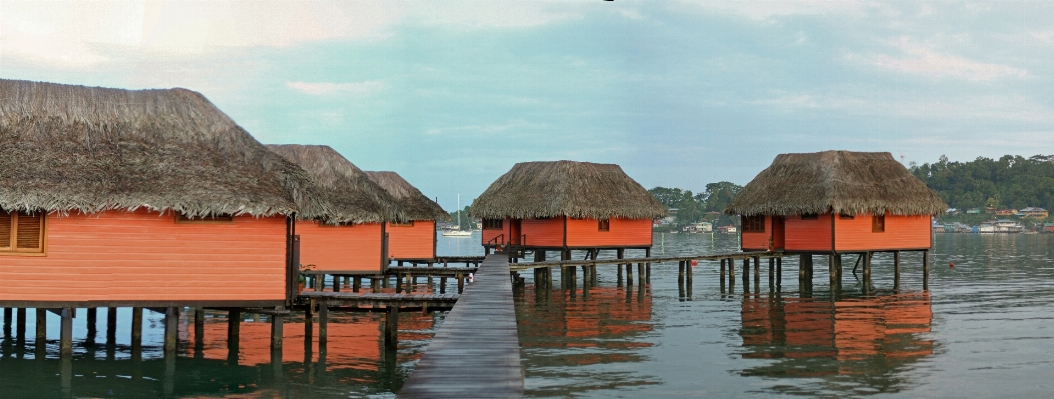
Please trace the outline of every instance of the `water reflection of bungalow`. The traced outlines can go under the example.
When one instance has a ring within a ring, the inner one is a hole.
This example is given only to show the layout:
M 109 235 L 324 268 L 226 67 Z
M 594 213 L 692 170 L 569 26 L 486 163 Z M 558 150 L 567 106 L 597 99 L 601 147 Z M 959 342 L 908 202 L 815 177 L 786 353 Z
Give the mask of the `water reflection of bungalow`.
M 5 138 L 0 150 L 0 270 L 0 302 L 42 308 L 114 306 L 283 306 L 289 291 L 287 215 L 296 214 L 311 218 L 328 217 L 313 198 L 314 185 L 299 167 L 272 153 L 200 94 L 186 89 L 152 90 L 125 90 L 6 80 L 0 80 L 0 130 Z
M 742 247 L 744 251 L 773 249 L 791 252 L 824 253 L 905 250 L 928 250 L 931 246 L 931 216 L 943 213 L 948 207 L 938 196 L 888 153 L 873 153 L 842 151 L 828 151 L 816 153 L 796 154 L 780 154 L 771 164 L 742 189 L 727 209 L 726 213 L 742 215 Z
M 884 365 L 885 370 L 892 370 L 894 366 L 912 362 L 933 353 L 932 342 L 918 335 L 929 331 L 933 316 L 928 292 L 830 302 L 823 299 L 750 296 L 744 299 L 742 307 L 742 328 L 740 332 L 746 352 L 744 358 L 784 359 L 778 363 L 750 369 L 746 373 L 754 375 L 789 376 L 817 376 L 839 374 L 865 374 L 877 369 L 868 365 Z M 807 361 L 816 357 L 834 360 L 826 363 Z
M 388 171 L 366 171 L 367 176 L 374 182 L 386 190 L 397 202 L 409 220 L 405 222 L 388 222 L 385 228 L 388 235 L 388 246 L 389 256 L 397 260 L 430 260 L 435 258 L 437 241 L 436 228 L 436 222 L 449 220 L 450 216 L 434 201 L 430 199 L 396 173 Z
M 300 264 L 313 265 L 316 270 L 370 273 L 378 273 L 388 264 L 388 254 L 385 242 L 385 222 L 407 220 L 392 196 L 368 178 L 366 174 L 330 147 L 322 145 L 268 145 L 269 149 L 304 168 L 321 189 L 319 195 L 327 200 L 328 208 L 340 215 L 340 224 L 303 218 L 297 223 L 295 233 L 300 236 Z
M 652 297 L 646 294 L 642 296 L 634 289 L 627 290 L 620 287 L 590 287 L 588 300 L 584 299 L 582 291 L 578 289 L 576 298 L 570 298 L 567 294 L 555 295 L 540 304 L 534 295 L 525 294 L 523 298 L 526 304 L 516 307 L 520 328 L 521 346 L 525 348 L 542 348 L 552 345 L 598 348 L 605 350 L 601 352 L 567 356 L 559 361 L 568 365 L 580 365 L 598 363 L 604 360 L 628 361 L 636 358 L 617 349 L 651 346 L 644 342 L 636 342 L 633 338 L 652 330 Z
M 472 204 L 471 211 L 473 217 L 483 218 L 482 244 L 488 249 L 510 244 L 536 250 L 560 250 L 565 252 L 572 249 L 629 248 L 650 249 L 652 245 L 652 220 L 667 216 L 666 208 L 638 183 L 624 173 L 618 165 L 568 161 L 519 163 L 489 186 Z

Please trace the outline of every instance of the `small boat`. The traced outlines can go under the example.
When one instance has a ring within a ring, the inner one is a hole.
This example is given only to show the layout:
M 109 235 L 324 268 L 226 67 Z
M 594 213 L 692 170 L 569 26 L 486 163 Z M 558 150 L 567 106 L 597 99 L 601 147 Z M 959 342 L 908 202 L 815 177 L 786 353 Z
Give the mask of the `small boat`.
M 458 227 L 454 229 L 450 229 L 442 232 L 442 236 L 453 237 L 468 237 L 472 235 L 472 231 L 464 231 L 460 229 L 461 223 L 461 213 L 462 211 L 460 205 L 460 194 L 458 194 L 458 212 L 457 210 L 458 218 Z

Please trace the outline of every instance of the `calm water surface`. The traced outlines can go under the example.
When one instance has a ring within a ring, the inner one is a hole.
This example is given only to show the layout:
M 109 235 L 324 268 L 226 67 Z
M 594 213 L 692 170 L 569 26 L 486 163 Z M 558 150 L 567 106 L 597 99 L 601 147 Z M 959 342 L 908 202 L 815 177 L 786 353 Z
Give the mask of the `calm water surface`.
M 580 270 L 576 290 L 561 289 L 558 276 L 551 292 L 536 289 L 527 272 L 527 285 L 515 292 L 528 397 L 730 397 L 734 396 L 1049 397 L 1054 390 L 1054 321 L 1053 235 L 1006 235 L 944 234 L 936 236 L 929 292 L 921 291 L 921 258 L 910 253 L 903 258 L 901 290 L 893 292 L 891 257 L 875 255 L 872 296 L 866 296 L 850 271 L 855 257 L 846 257 L 842 290 L 832 293 L 826 278 L 826 261 L 817 257 L 812 290 L 799 288 L 796 260 L 786 258 L 783 282 L 770 290 L 766 264 L 758 286 L 752 282 L 746 293 L 739 275 L 731 292 L 720 290 L 716 263 L 702 262 L 696 267 L 692 287 L 678 286 L 675 264 L 653 264 L 650 284 L 619 284 L 613 267 L 599 267 L 599 284 L 583 293 Z M 190 320 L 182 320 L 180 357 L 166 361 L 161 352 L 162 316 L 146 312 L 142 353 L 134 354 L 130 347 L 130 310 L 120 308 L 115 344 L 106 343 L 106 309 L 99 310 L 95 336 L 89 335 L 82 309 L 75 320 L 75 354 L 72 362 L 61 363 L 54 339 L 41 347 L 34 342 L 33 310 L 21 339 L 14 324 L 4 334 L 0 352 L 0 397 L 178 397 L 233 398 L 391 397 L 402 386 L 445 314 L 401 313 L 399 351 L 385 351 L 381 341 L 382 313 L 339 313 L 330 325 L 329 346 L 320 354 L 316 341 L 305 347 L 302 319 L 287 320 L 281 360 L 270 357 L 268 319 L 246 316 L 237 353 L 226 350 L 226 312 L 209 313 L 201 346 L 197 346 Z M 716 253 L 734 250 L 738 244 L 734 236 L 656 235 L 655 255 Z M 481 254 L 478 238 L 439 238 L 439 254 Z M 48 315 L 49 338 L 58 337 L 58 316 Z

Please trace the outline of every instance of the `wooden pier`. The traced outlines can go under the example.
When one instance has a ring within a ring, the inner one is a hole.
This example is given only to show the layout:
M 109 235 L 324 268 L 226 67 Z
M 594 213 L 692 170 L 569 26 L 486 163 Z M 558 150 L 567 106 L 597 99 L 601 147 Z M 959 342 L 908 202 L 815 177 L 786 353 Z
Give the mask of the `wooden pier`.
M 409 378 L 398 394 L 397 398 L 461 398 L 484 397 L 519 398 L 523 396 L 524 376 L 520 361 L 520 352 L 508 259 L 506 254 L 487 255 L 473 282 L 466 287 L 457 304 L 445 319 Z

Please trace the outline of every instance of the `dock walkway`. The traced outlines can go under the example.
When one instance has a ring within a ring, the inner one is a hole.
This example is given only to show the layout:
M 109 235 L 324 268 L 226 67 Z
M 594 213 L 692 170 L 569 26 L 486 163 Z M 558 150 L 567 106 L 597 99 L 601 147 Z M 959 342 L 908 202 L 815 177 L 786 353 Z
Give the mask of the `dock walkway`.
M 520 360 L 520 350 L 507 253 L 486 256 L 474 281 L 467 286 L 454 307 L 445 319 L 409 378 L 398 394 L 397 398 L 466 398 L 481 397 L 522 398 L 524 388 L 524 378 Z

